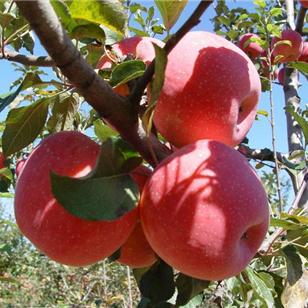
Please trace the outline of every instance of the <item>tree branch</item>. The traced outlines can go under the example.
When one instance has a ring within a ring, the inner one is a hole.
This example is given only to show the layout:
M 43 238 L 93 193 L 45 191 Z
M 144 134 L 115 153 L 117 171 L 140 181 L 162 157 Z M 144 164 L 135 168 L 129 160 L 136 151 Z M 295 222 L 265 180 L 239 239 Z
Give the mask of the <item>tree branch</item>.
M 55 64 L 68 79 L 79 91 L 84 97 L 87 102 L 105 119 L 114 126 L 124 139 L 128 141 L 150 164 L 155 165 L 155 161 L 152 156 L 148 148 L 148 138 L 140 123 L 139 125 L 137 114 L 134 113 L 132 106 L 128 99 L 117 94 L 113 91 L 109 84 L 99 77 L 74 46 L 62 27 L 49 1 L 42 0 L 32 1 L 26 1 L 15 1 L 24 17 L 26 18 L 37 35 L 50 56 L 54 60 Z M 158 141 L 155 136 L 150 136 L 150 141 L 158 159 L 164 159 L 171 151 Z
M 200 22 L 200 18 L 205 11 L 213 2 L 213 0 L 201 0 L 198 6 L 193 13 L 182 26 L 167 42 L 164 48 L 167 55 L 183 37 L 189 31 Z M 143 76 L 137 81 L 135 86 L 130 96 L 130 100 L 135 107 L 140 101 L 145 89 L 152 78 L 154 73 L 155 63 L 155 58 L 147 68 Z
M 238 151 L 242 153 L 244 155 L 249 159 L 250 159 L 275 162 L 274 155 L 273 151 L 267 148 L 261 149 L 253 149 L 248 146 L 242 144 L 238 147 Z M 277 152 L 277 157 L 280 162 L 283 162 L 283 154 L 279 152 Z
M 303 34 L 303 28 L 305 21 L 305 17 L 307 9 L 302 6 L 301 7 L 298 14 L 296 22 L 296 26 L 295 30 L 301 34 L 302 36 Z
M 50 56 L 39 56 L 23 55 L 18 53 L 14 51 L 11 51 L 5 50 L 4 53 L 0 52 L 0 59 L 4 59 L 10 61 L 19 63 L 28 66 L 52 67 L 55 66 L 55 62 L 53 60 Z

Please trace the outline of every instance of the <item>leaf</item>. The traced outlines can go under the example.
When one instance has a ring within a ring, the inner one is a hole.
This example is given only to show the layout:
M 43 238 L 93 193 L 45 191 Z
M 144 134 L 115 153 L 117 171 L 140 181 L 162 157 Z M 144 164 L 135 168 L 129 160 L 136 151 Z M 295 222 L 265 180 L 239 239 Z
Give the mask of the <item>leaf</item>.
M 308 226 L 308 217 L 306 216 L 295 215 L 291 215 L 286 213 L 281 213 L 281 217 L 284 218 L 286 218 L 298 221 L 300 223 Z
M 101 24 L 105 26 L 111 30 L 118 33 L 122 35 L 124 34 L 127 18 L 123 4 L 118 0 L 85 0 L 81 1 L 77 0 L 73 0 L 69 2 L 66 2 L 69 8 L 72 17 L 78 19 L 84 20 L 95 23 L 99 25 Z
M 153 303 L 157 303 L 168 300 L 170 298 L 171 298 L 175 291 L 175 284 L 173 278 L 173 269 L 163 261 L 161 261 L 154 264 L 142 277 L 140 281 L 140 289 L 142 296 L 150 299 Z
M 246 271 L 246 272 L 251 283 L 251 285 L 253 289 L 262 301 L 264 301 L 267 305 L 267 307 L 274 307 L 274 299 L 272 294 L 265 283 L 260 277 L 252 268 L 248 267 L 247 266 Z
M 56 96 L 53 101 L 52 113 L 51 117 L 47 120 L 47 129 L 51 132 L 57 132 L 65 130 L 72 130 L 74 121 L 74 117 L 78 109 L 78 99 L 77 95 L 65 93 Z
M 104 124 L 102 120 L 100 119 L 98 119 L 93 122 L 95 135 L 102 141 L 106 141 L 109 138 L 113 136 L 117 135 L 117 132 L 110 128 L 108 125 Z
M 285 230 L 296 230 L 302 227 L 300 225 L 293 222 L 288 221 L 286 220 L 275 218 L 271 218 L 271 226 L 276 227 L 280 227 L 284 229 Z
M 21 91 L 22 89 L 22 83 L 16 90 L 3 95 L 0 95 L 0 112 L 4 110 L 9 104 L 11 104 Z
M 183 306 L 180 307 L 184 308 L 191 308 L 202 307 L 201 304 L 202 304 L 204 300 L 203 295 L 198 295 L 196 296 L 186 304 Z
M 138 202 L 139 194 L 138 187 L 129 175 L 116 175 L 107 177 L 93 178 L 87 178 L 87 177 L 78 179 L 61 176 L 51 173 L 51 181 L 52 191 L 58 202 L 68 211 L 72 214 L 80 218 L 93 221 L 102 220 L 113 220 L 117 219 L 134 208 Z
M 126 61 L 116 66 L 111 73 L 110 79 L 110 83 L 112 87 L 127 83 L 129 81 L 137 78 L 143 75 L 144 72 L 146 68 L 146 64 L 142 61 L 138 60 L 133 60 L 129 61 Z
M 209 286 L 210 282 L 210 281 L 201 280 L 193 278 L 184 274 L 180 273 L 177 278 L 175 282 L 177 288 L 178 294 L 176 300 L 176 305 L 180 305 L 181 306 L 186 304 L 193 298 Z
M 295 62 L 288 63 L 288 67 L 289 67 L 299 70 L 302 74 L 306 75 L 307 78 L 308 76 L 308 63 L 299 61 Z
M 186 0 L 176 0 L 178 1 L 170 0 L 169 1 L 163 0 L 155 0 L 155 3 L 163 19 L 164 24 L 167 30 L 170 30 L 174 24 L 175 24 L 182 12 L 186 5 L 188 1 Z
M 64 1 L 58 0 L 52 0 L 51 3 L 62 24 L 67 31 L 70 32 L 77 24 L 75 20 L 73 19 L 71 15 L 68 7 Z
M 265 8 L 266 6 L 266 1 L 264 0 L 254 0 L 254 3 L 255 5 L 260 7 L 261 8 Z
M 263 116 L 268 117 L 268 112 L 265 110 L 258 110 L 257 113 L 258 115 L 262 115 Z
M 2 143 L 3 151 L 6 157 L 13 154 L 27 146 L 36 139 L 36 138 L 42 130 L 45 124 L 47 116 L 48 110 L 49 98 L 44 98 L 28 106 L 19 108 L 13 109 L 8 113 L 6 121 L 6 125 L 2 137 Z
M 0 192 L 0 197 L 3 198 L 14 198 L 14 194 L 12 193 L 7 193 L 9 192 L 4 193 Z
M 78 25 L 71 30 L 70 36 L 75 39 L 79 40 L 87 38 L 90 38 L 95 39 L 101 42 L 102 43 L 104 43 L 105 39 L 105 33 L 103 29 L 99 27 L 99 25 L 91 23 L 91 24 L 82 25 Z
M 286 111 L 290 113 L 298 123 L 299 125 L 302 129 L 306 143 L 308 144 L 308 122 L 305 118 L 300 115 L 295 111 L 294 107 L 290 106 L 285 107 Z
M 301 278 L 303 274 L 302 263 L 301 259 L 295 247 L 291 245 L 288 245 L 282 249 L 284 255 L 286 259 L 287 267 L 287 279 L 288 283 L 292 286 L 293 285 Z
M 281 299 L 284 306 L 284 307 L 288 308 L 292 308 L 307 307 L 307 301 L 308 295 L 307 297 L 308 291 L 308 272 L 305 270 L 303 274 L 299 280 L 293 285 L 287 284 L 282 294 Z
M 163 86 L 165 77 L 165 71 L 167 63 L 167 55 L 164 49 L 155 44 L 153 44 L 153 45 L 155 49 L 155 72 L 154 79 L 151 85 L 151 104 L 155 103 L 157 100 L 160 94 L 160 92 Z

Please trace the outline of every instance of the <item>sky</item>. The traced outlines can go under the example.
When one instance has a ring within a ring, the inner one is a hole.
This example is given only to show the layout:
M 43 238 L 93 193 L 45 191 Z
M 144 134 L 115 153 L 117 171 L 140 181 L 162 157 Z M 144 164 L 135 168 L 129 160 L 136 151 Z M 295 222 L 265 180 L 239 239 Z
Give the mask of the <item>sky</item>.
M 282 86 L 274 84 L 273 92 L 273 96 L 275 107 L 274 113 L 275 113 L 276 128 L 277 150 L 281 152 L 287 152 L 287 139 L 285 113 L 283 109 L 284 105 L 284 95 Z M 254 148 L 272 148 L 271 133 L 271 127 L 268 119 L 261 116 L 259 120 L 254 122 L 253 126 L 248 134 L 249 141 L 250 146 Z M 0 95 L 9 91 L 10 84 L 19 76 L 14 70 L 14 68 L 10 62 L 4 60 L 0 60 Z M 192 30 L 213 31 L 213 27 L 210 20 L 215 14 L 213 6 L 210 7 L 201 18 L 201 22 Z M 178 21 L 174 27 L 173 32 L 180 26 L 181 26 L 190 15 L 194 8 L 198 5 L 198 1 L 189 1 Z M 308 83 L 304 76 L 300 76 L 300 81 L 303 83 L 299 90 L 299 95 L 302 99 L 301 104 L 303 106 L 308 103 Z M 253 7 L 252 1 L 227 1 L 228 6 L 231 8 L 240 6 L 252 11 Z M 258 109 L 269 111 L 269 97 L 268 93 L 262 93 Z M 40 44 L 35 44 L 34 55 L 46 55 L 46 52 Z M 147 6 L 153 5 L 153 1 L 135 1 L 140 2 Z M 8 111 L 8 107 L 0 115 L 0 120 L 4 119 Z M 21 50 L 20 53 L 26 53 L 26 50 Z M 47 71 L 52 72 L 48 68 Z

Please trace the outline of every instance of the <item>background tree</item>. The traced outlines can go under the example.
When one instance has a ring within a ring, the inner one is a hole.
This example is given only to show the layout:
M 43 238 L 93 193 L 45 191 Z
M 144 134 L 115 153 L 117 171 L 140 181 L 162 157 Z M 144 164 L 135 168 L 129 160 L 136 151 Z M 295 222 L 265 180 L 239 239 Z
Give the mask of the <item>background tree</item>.
M 3 60 L 10 60 L 22 76 L 12 84 L 11 92 L 0 96 L 0 111 L 10 110 L 0 126 L 2 134 L 1 144 L 5 159 L 0 178 L 1 197 L 11 197 L 16 183 L 17 162 L 28 155 L 35 145 L 49 134 L 65 130 L 80 130 L 106 145 L 111 139 L 119 154 L 112 153 L 110 157 L 116 159 L 122 158 L 130 170 L 143 161 L 154 167 L 173 151 L 168 144 L 156 134 L 151 121 L 154 103 L 144 102 L 144 90 L 152 80 L 152 96 L 157 98 L 162 85 L 166 56 L 185 34 L 195 26 L 212 1 L 201 1 L 191 15 L 178 31 L 172 34 L 172 28 L 186 5 L 186 1 L 155 1 L 155 6 L 145 6 L 139 3 L 124 3 L 116 1 L 55 1 L 20 1 L 5 1 L 0 3 L 1 47 L 0 55 Z M 218 307 L 246 306 L 267 307 L 304 307 L 308 297 L 307 278 L 307 209 L 308 201 L 306 148 L 308 137 L 307 109 L 300 106 L 298 73 L 308 76 L 308 60 L 286 62 L 283 89 L 285 97 L 288 145 L 288 153 L 279 153 L 276 144 L 275 108 L 277 104 L 273 92 L 276 71 L 281 59 L 273 57 L 272 37 L 279 35 L 285 28 L 295 30 L 305 38 L 307 34 L 304 25 L 307 21 L 306 8 L 290 0 L 284 2 L 256 0 L 253 12 L 239 6 L 231 10 L 224 0 L 215 4 L 214 31 L 236 44 L 244 33 L 253 33 L 259 35 L 243 44 L 243 48 L 254 42 L 266 52 L 253 59 L 261 77 L 263 90 L 268 96 L 270 111 L 258 110 L 259 121 L 268 118 L 272 129 L 272 149 L 253 149 L 246 139 L 237 149 L 250 160 L 256 169 L 262 169 L 262 177 L 267 190 L 272 212 L 271 225 L 268 236 L 250 265 L 237 276 L 223 281 L 201 281 L 173 271 L 168 265 L 161 261 L 148 268 L 132 271 L 141 292 L 139 296 L 124 268 L 120 268 L 113 263 L 106 268 L 106 261 L 87 269 L 71 270 L 54 264 L 38 253 L 20 236 L 14 224 L 7 219 L 1 218 L 0 271 L 1 292 L 5 303 L 13 303 L 12 294 L 20 293 L 20 304 L 26 303 L 50 305 L 54 304 L 135 305 L 140 298 L 139 307 L 158 307 L 212 305 Z M 109 46 L 127 36 L 135 34 L 145 36 L 162 35 L 166 41 L 165 48 L 157 48 L 155 61 L 146 66 L 137 61 L 117 61 L 111 71 L 94 71 L 99 57 L 108 51 Z M 129 294 L 121 303 L 106 297 L 106 276 L 113 278 L 112 293 L 127 282 Z M 32 29 L 50 56 L 37 56 L 32 53 L 36 43 Z M 112 88 L 128 82 L 129 96 L 118 95 Z M 24 289 L 30 290 L 43 282 L 44 287 L 37 291 L 35 299 L 27 294 Z M 295 197 L 290 201 L 287 178 L 290 177 Z M 155 9 L 159 10 L 163 21 L 162 25 L 155 17 Z M 45 71 L 41 67 L 52 67 L 53 76 Z M 71 198 L 70 192 L 63 190 L 64 198 Z M 287 40 L 279 44 L 287 46 L 291 43 Z M 27 279 L 34 272 L 35 279 Z

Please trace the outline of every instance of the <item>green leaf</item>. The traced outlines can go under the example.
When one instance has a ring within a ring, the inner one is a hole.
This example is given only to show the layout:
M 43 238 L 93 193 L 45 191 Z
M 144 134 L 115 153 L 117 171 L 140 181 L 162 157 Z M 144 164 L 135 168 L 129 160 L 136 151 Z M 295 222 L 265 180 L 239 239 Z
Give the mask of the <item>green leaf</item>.
M 266 1 L 264 0 L 254 0 L 254 4 L 259 7 L 264 9 L 266 6 Z
M 129 175 L 116 175 L 107 177 L 93 178 L 89 178 L 87 177 L 78 179 L 61 176 L 51 173 L 51 184 L 53 194 L 61 205 L 72 214 L 83 219 L 96 221 L 99 220 L 113 220 L 117 219 L 134 208 L 138 202 L 139 194 L 138 187 Z
M 14 198 L 14 194 L 12 193 L 7 193 L 9 192 L 4 193 L 0 192 L 0 197 L 3 198 Z
M 117 135 L 117 132 L 110 128 L 108 125 L 104 124 L 102 120 L 100 119 L 98 119 L 93 122 L 95 135 L 102 141 L 106 141 L 109 138 L 113 136 Z
M 155 72 L 154 79 L 151 85 L 151 104 L 155 103 L 157 100 L 159 96 L 164 83 L 165 75 L 165 71 L 167 63 L 167 55 L 164 49 L 159 47 L 155 44 L 153 44 L 155 49 Z
M 271 9 L 269 13 L 270 13 L 271 16 L 282 16 L 283 14 L 282 8 L 276 7 L 275 7 Z
M 155 3 L 163 19 L 164 24 L 167 30 L 170 30 L 174 24 L 175 24 L 182 12 L 186 5 L 188 1 L 186 0 L 182 0 L 178 1 L 171 0 L 167 1 L 163 0 L 155 0 Z
M 260 277 L 252 268 L 248 267 L 247 266 L 246 271 L 246 272 L 251 283 L 251 285 L 254 290 L 261 300 L 265 302 L 267 305 L 267 307 L 274 307 L 274 299 L 272 294 L 265 283 Z
M 258 110 L 257 113 L 258 115 L 262 115 L 263 116 L 268 117 L 268 112 L 265 110 Z
M 28 106 L 19 108 L 13 109 L 8 113 L 6 121 L 6 126 L 2 136 L 2 143 L 3 151 L 6 157 L 13 154 L 27 146 L 34 141 L 39 134 L 42 130 L 45 124 L 47 116 L 48 110 L 49 98 L 44 98 Z
M 302 227 L 300 225 L 293 222 L 281 219 L 275 218 L 271 218 L 271 226 L 276 227 L 280 227 L 284 229 L 285 230 L 296 230 Z
M 85 0 L 81 1 L 77 0 L 73 0 L 69 2 L 66 2 L 69 8 L 72 17 L 78 19 L 85 20 L 92 23 L 101 24 L 113 31 L 119 34 L 124 35 L 127 18 L 124 7 L 121 1 L 117 0 Z
M 285 213 L 281 213 L 281 217 L 284 218 L 286 218 L 298 221 L 300 223 L 308 226 L 308 217 L 306 216 L 292 215 Z
M 52 0 L 51 3 L 62 24 L 67 31 L 70 32 L 77 24 L 75 20 L 73 19 L 71 15 L 68 7 L 64 1 L 58 0 Z
M 287 279 L 289 283 L 291 286 L 295 284 L 302 276 L 303 275 L 302 262 L 300 257 L 295 247 L 291 245 L 288 245 L 282 249 L 284 255 L 286 259 L 287 267 Z
M 112 87 L 127 83 L 129 81 L 137 78 L 143 75 L 144 72 L 146 68 L 146 64 L 142 61 L 138 60 L 129 60 L 131 61 L 126 61 L 116 66 L 113 70 L 110 77 L 110 83 Z
M 0 112 L 4 110 L 9 104 L 11 104 L 21 91 L 22 89 L 22 84 L 14 91 L 10 92 L 3 95 L 0 95 Z
M 104 44 L 105 38 L 105 33 L 103 29 L 99 27 L 99 25 L 91 23 L 90 24 L 82 25 L 78 25 L 71 30 L 70 36 L 75 39 L 79 40 L 87 38 L 90 38 L 95 39 L 99 41 Z
M 288 67 L 289 67 L 299 70 L 302 74 L 306 75 L 307 78 L 308 76 L 308 63 L 299 61 L 295 62 L 288 63 Z
M 78 101 L 78 95 L 76 94 L 63 93 L 63 94 L 58 95 L 54 98 L 53 102 L 52 113 L 51 117 L 47 120 L 47 129 L 51 132 L 57 132 L 65 130 L 72 130 L 73 127 L 74 117 L 78 109 L 79 104 Z
M 167 300 L 171 298 L 175 291 L 175 284 L 173 278 L 173 269 L 163 261 L 161 261 L 154 264 L 142 277 L 140 281 L 140 289 L 142 296 L 150 299 L 154 303 L 158 303 Z
M 180 273 L 175 281 L 178 292 L 178 294 L 176 300 L 176 305 L 180 305 L 181 306 L 187 304 L 190 300 L 196 296 L 206 288 L 210 285 L 210 281 L 201 280 L 193 278 L 184 274 Z
M 298 114 L 299 113 L 295 111 L 294 107 L 290 106 L 285 107 L 286 111 L 290 113 L 298 123 L 299 125 L 302 129 L 306 143 L 308 144 L 308 122 L 305 118 Z
M 0 176 L 6 177 L 7 179 L 11 181 L 13 179 L 13 175 L 10 169 L 5 167 L 6 168 L 1 168 L 0 171 Z

